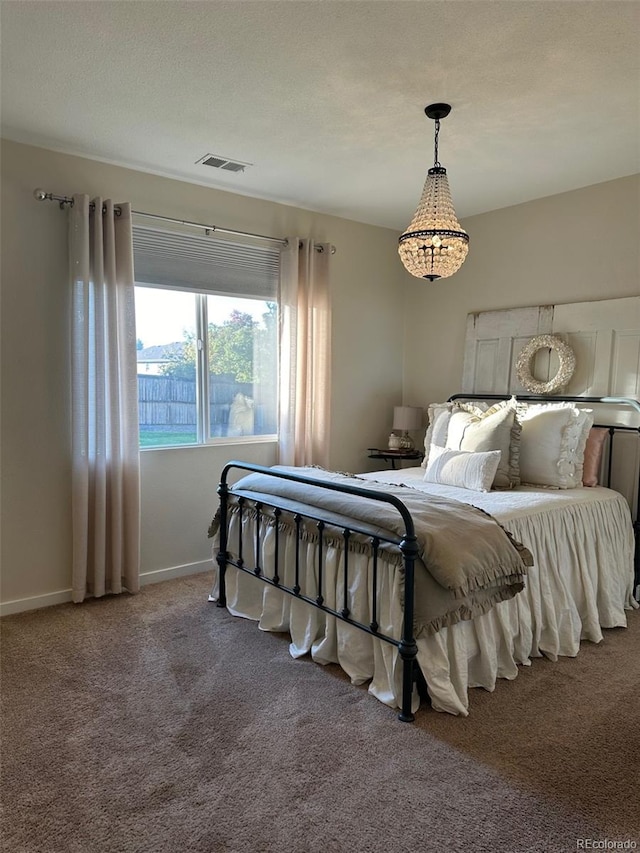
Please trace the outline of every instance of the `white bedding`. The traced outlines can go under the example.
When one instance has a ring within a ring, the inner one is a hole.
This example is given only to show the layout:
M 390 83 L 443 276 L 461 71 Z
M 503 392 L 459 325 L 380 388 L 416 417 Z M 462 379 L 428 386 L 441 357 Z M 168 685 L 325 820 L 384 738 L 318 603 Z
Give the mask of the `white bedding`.
M 482 493 L 424 482 L 422 467 L 362 474 L 364 478 L 406 486 L 470 503 L 490 513 L 533 553 L 535 564 L 529 570 L 525 589 L 514 598 L 497 604 L 486 614 L 418 639 L 418 662 L 426 680 L 434 709 L 464 716 L 468 713 L 468 687 L 480 686 L 493 691 L 497 678 L 516 678 L 519 664 L 529 664 L 532 657 L 576 656 L 582 639 L 600 642 L 603 628 L 626 626 L 625 608 L 638 607 L 632 596 L 634 539 L 628 504 L 617 492 L 601 487 L 557 491 L 525 487 L 512 491 Z M 257 620 L 262 630 L 290 632 L 290 653 L 296 657 L 309 653 L 320 663 L 338 663 L 356 684 L 369 682 L 369 691 L 388 705 L 400 707 L 400 659 L 396 649 L 232 568 L 227 571 L 227 607 L 233 614 Z M 400 637 L 401 616 L 398 571 L 380 572 L 379 622 L 382 629 Z M 341 567 L 339 554 L 328 549 L 326 572 L 327 604 L 334 606 L 332 590 L 339 589 Z M 353 617 L 369 621 L 368 595 L 353 586 Z M 369 556 L 350 557 L 350 573 L 370 576 Z M 308 544 L 307 565 L 314 566 L 315 546 Z M 251 547 L 253 535 L 245 518 L 247 547 Z M 263 544 L 268 552 L 272 545 L 268 531 Z

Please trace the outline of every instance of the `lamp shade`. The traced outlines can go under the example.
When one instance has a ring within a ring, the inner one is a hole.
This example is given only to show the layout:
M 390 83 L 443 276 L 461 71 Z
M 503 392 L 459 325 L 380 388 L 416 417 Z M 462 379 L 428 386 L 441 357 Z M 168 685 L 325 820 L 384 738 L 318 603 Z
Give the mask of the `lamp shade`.
M 394 407 L 393 428 L 395 430 L 407 431 L 420 429 L 422 425 L 423 410 L 419 407 L 401 406 Z

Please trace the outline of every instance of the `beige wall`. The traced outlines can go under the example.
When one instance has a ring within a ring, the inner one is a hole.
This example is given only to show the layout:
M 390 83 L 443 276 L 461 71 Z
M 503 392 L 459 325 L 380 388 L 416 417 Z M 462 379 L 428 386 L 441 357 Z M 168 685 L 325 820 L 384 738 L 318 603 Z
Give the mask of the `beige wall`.
M 66 264 L 66 216 L 53 202 L 37 203 L 32 194 L 36 186 L 61 195 L 83 192 L 129 202 L 138 210 L 276 236 L 294 234 L 332 243 L 338 248 L 332 266 L 333 344 L 331 466 L 343 470 L 371 469 L 365 447 L 387 440 L 393 404 L 402 402 L 403 272 L 398 267 L 395 232 L 260 200 L 240 196 L 15 143 L 2 142 L 2 566 L 0 602 L 33 599 L 31 605 L 52 603 L 69 590 L 71 544 L 69 458 L 68 290 Z M 275 459 L 273 443 L 142 452 L 142 573 L 201 563 L 210 557 L 206 531 L 216 505 L 215 489 L 220 468 L 232 457 L 270 465 Z
M 639 240 L 640 177 L 634 176 L 471 218 L 464 223 L 471 236 L 470 256 L 453 279 L 428 284 L 409 277 L 397 262 L 396 232 L 4 141 L 2 151 L 2 564 L 0 602 L 53 603 L 69 590 L 71 545 L 69 459 L 68 293 L 66 265 L 66 216 L 52 203 L 37 203 L 31 194 L 37 186 L 61 195 L 79 192 L 131 201 L 134 209 L 276 236 L 295 234 L 333 243 L 337 248 L 332 267 L 333 344 L 331 466 L 341 470 L 372 470 L 365 447 L 386 442 L 394 403 L 425 404 L 459 390 L 466 318 L 468 312 L 536 304 L 562 303 L 640 294 Z M 206 530 L 216 505 L 215 489 L 220 468 L 232 457 L 271 465 L 275 458 L 272 443 L 142 452 L 142 571 L 148 576 L 175 567 L 197 565 L 210 558 Z
M 461 270 L 452 278 L 427 285 L 405 274 L 406 285 L 404 394 L 406 398 L 423 405 L 443 399 L 460 390 L 467 314 L 471 312 L 543 304 L 557 304 L 640 295 L 640 176 L 636 175 L 469 218 L 463 223 L 470 236 L 469 255 Z

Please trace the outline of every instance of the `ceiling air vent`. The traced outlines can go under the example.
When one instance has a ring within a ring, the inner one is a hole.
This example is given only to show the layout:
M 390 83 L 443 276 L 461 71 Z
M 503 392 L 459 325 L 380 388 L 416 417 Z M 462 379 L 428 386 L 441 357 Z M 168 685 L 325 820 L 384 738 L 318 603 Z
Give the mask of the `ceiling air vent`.
M 210 167 L 232 172 L 243 172 L 246 167 L 253 165 L 253 164 L 230 159 L 219 155 L 211 154 L 207 154 L 195 163 Z

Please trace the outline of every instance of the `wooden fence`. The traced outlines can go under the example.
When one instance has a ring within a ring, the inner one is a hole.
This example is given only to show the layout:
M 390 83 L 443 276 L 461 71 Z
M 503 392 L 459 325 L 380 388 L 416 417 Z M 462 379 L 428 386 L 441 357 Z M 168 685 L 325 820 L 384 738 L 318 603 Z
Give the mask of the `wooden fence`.
M 196 381 L 179 379 L 170 376 L 152 375 L 138 375 L 139 416 L 140 430 L 147 432 L 174 432 L 178 428 L 195 429 L 197 421 Z M 270 434 L 276 432 L 275 417 L 275 405 L 265 405 L 259 398 L 267 391 L 251 383 L 237 383 L 232 375 L 211 375 L 209 393 L 211 434 L 215 436 L 227 436 L 229 429 L 229 413 L 238 393 L 249 400 L 253 408 L 253 434 Z M 267 399 L 275 400 L 273 390 Z

